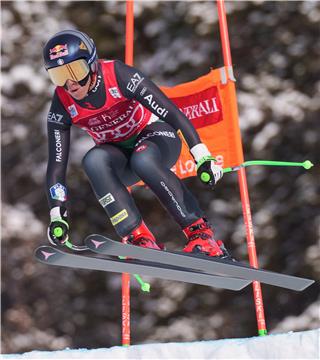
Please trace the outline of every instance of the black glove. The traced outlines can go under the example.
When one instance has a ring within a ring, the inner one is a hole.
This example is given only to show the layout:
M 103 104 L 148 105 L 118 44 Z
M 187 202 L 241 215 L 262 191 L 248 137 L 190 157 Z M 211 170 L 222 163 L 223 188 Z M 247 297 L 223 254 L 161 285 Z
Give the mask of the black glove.
M 69 225 L 67 219 L 67 210 L 63 207 L 55 207 L 51 209 L 50 214 L 51 221 L 49 226 L 48 229 L 48 238 L 50 242 L 54 245 L 64 245 L 68 242 L 69 236 Z

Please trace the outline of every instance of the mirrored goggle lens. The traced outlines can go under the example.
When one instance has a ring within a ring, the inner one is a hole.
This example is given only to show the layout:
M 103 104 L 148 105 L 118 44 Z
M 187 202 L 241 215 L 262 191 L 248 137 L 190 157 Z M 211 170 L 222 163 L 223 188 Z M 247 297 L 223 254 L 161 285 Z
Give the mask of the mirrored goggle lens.
M 49 75 L 51 79 L 54 84 L 60 86 L 64 86 L 67 80 L 72 80 L 78 82 L 82 80 L 88 75 L 90 70 L 87 63 L 84 59 L 80 59 L 67 64 L 49 69 L 48 70 Z

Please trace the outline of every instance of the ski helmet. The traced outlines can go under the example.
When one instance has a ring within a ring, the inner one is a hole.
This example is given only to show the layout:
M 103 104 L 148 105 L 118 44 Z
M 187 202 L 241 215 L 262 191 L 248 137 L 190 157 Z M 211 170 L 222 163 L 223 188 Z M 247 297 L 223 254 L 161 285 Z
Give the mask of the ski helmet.
M 55 85 L 64 86 L 67 80 L 70 79 L 79 82 L 86 79 L 90 73 L 97 71 L 97 58 L 96 47 L 92 39 L 84 33 L 76 30 L 65 30 L 60 32 L 59 32 L 49 39 L 43 50 L 43 54 L 45 67 L 49 74 L 51 79 Z

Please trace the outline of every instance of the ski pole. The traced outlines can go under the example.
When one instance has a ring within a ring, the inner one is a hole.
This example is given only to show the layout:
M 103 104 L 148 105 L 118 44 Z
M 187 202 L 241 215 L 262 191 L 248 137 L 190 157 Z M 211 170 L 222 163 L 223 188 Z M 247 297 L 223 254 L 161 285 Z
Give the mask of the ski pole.
M 88 250 L 88 247 L 86 246 L 78 246 L 73 244 L 67 239 L 68 240 L 64 241 L 62 245 L 67 247 L 72 250 L 77 251 L 83 251 Z M 55 227 L 53 231 L 54 235 L 58 238 L 62 236 L 64 231 L 62 227 L 58 226 L 59 227 Z
M 313 165 L 312 161 L 307 160 L 303 162 L 292 162 L 278 161 L 258 160 L 254 160 L 252 161 L 247 161 L 237 166 L 225 168 L 224 167 L 223 172 L 226 173 L 236 171 L 240 169 L 241 168 L 253 165 L 276 166 L 299 166 L 303 167 L 307 170 L 309 170 Z
M 140 275 L 134 274 L 134 276 L 139 284 L 140 284 L 141 288 L 142 291 L 146 292 L 150 292 L 150 287 L 151 287 L 149 283 L 143 281 Z M 124 259 L 127 257 L 121 256 L 119 256 L 120 259 Z
M 134 274 L 134 276 L 141 287 L 141 290 L 144 292 L 150 292 L 150 289 L 151 287 L 149 283 L 143 281 L 140 275 L 136 274 Z M 68 240 L 66 241 L 65 241 L 64 245 L 68 247 L 69 249 L 79 251 L 87 250 L 89 249 L 85 246 L 77 246 L 73 244 Z M 125 257 L 123 257 L 119 256 L 120 259 L 125 259 Z M 57 229 L 56 227 L 55 231 Z M 58 234 L 58 231 L 57 232 Z
M 136 274 L 134 274 L 135 277 L 137 281 L 141 286 L 141 290 L 145 292 L 150 292 L 150 284 L 146 282 L 144 282 L 140 276 Z

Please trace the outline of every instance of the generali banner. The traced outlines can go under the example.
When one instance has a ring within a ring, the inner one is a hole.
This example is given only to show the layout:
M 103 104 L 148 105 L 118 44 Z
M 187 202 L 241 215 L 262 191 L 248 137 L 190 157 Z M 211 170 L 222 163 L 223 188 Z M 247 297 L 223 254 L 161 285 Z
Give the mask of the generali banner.
M 189 119 L 197 130 L 198 129 L 214 124 L 222 120 L 222 107 L 217 87 L 213 87 L 203 90 L 191 95 L 172 98 L 171 99 L 177 106 Z
M 244 160 L 238 118 L 237 102 L 234 82 L 224 77 L 223 83 L 221 80 L 224 68 L 211 70 L 208 74 L 190 82 L 178 85 L 174 87 L 161 87 L 162 91 L 168 96 L 189 119 L 193 124 L 197 130 L 201 139 L 208 147 L 212 155 L 216 158 L 218 163 L 224 167 L 229 167 L 241 164 Z M 172 169 L 180 178 L 184 178 L 196 175 L 196 167 L 193 159 L 186 144 L 184 142 L 179 159 Z

